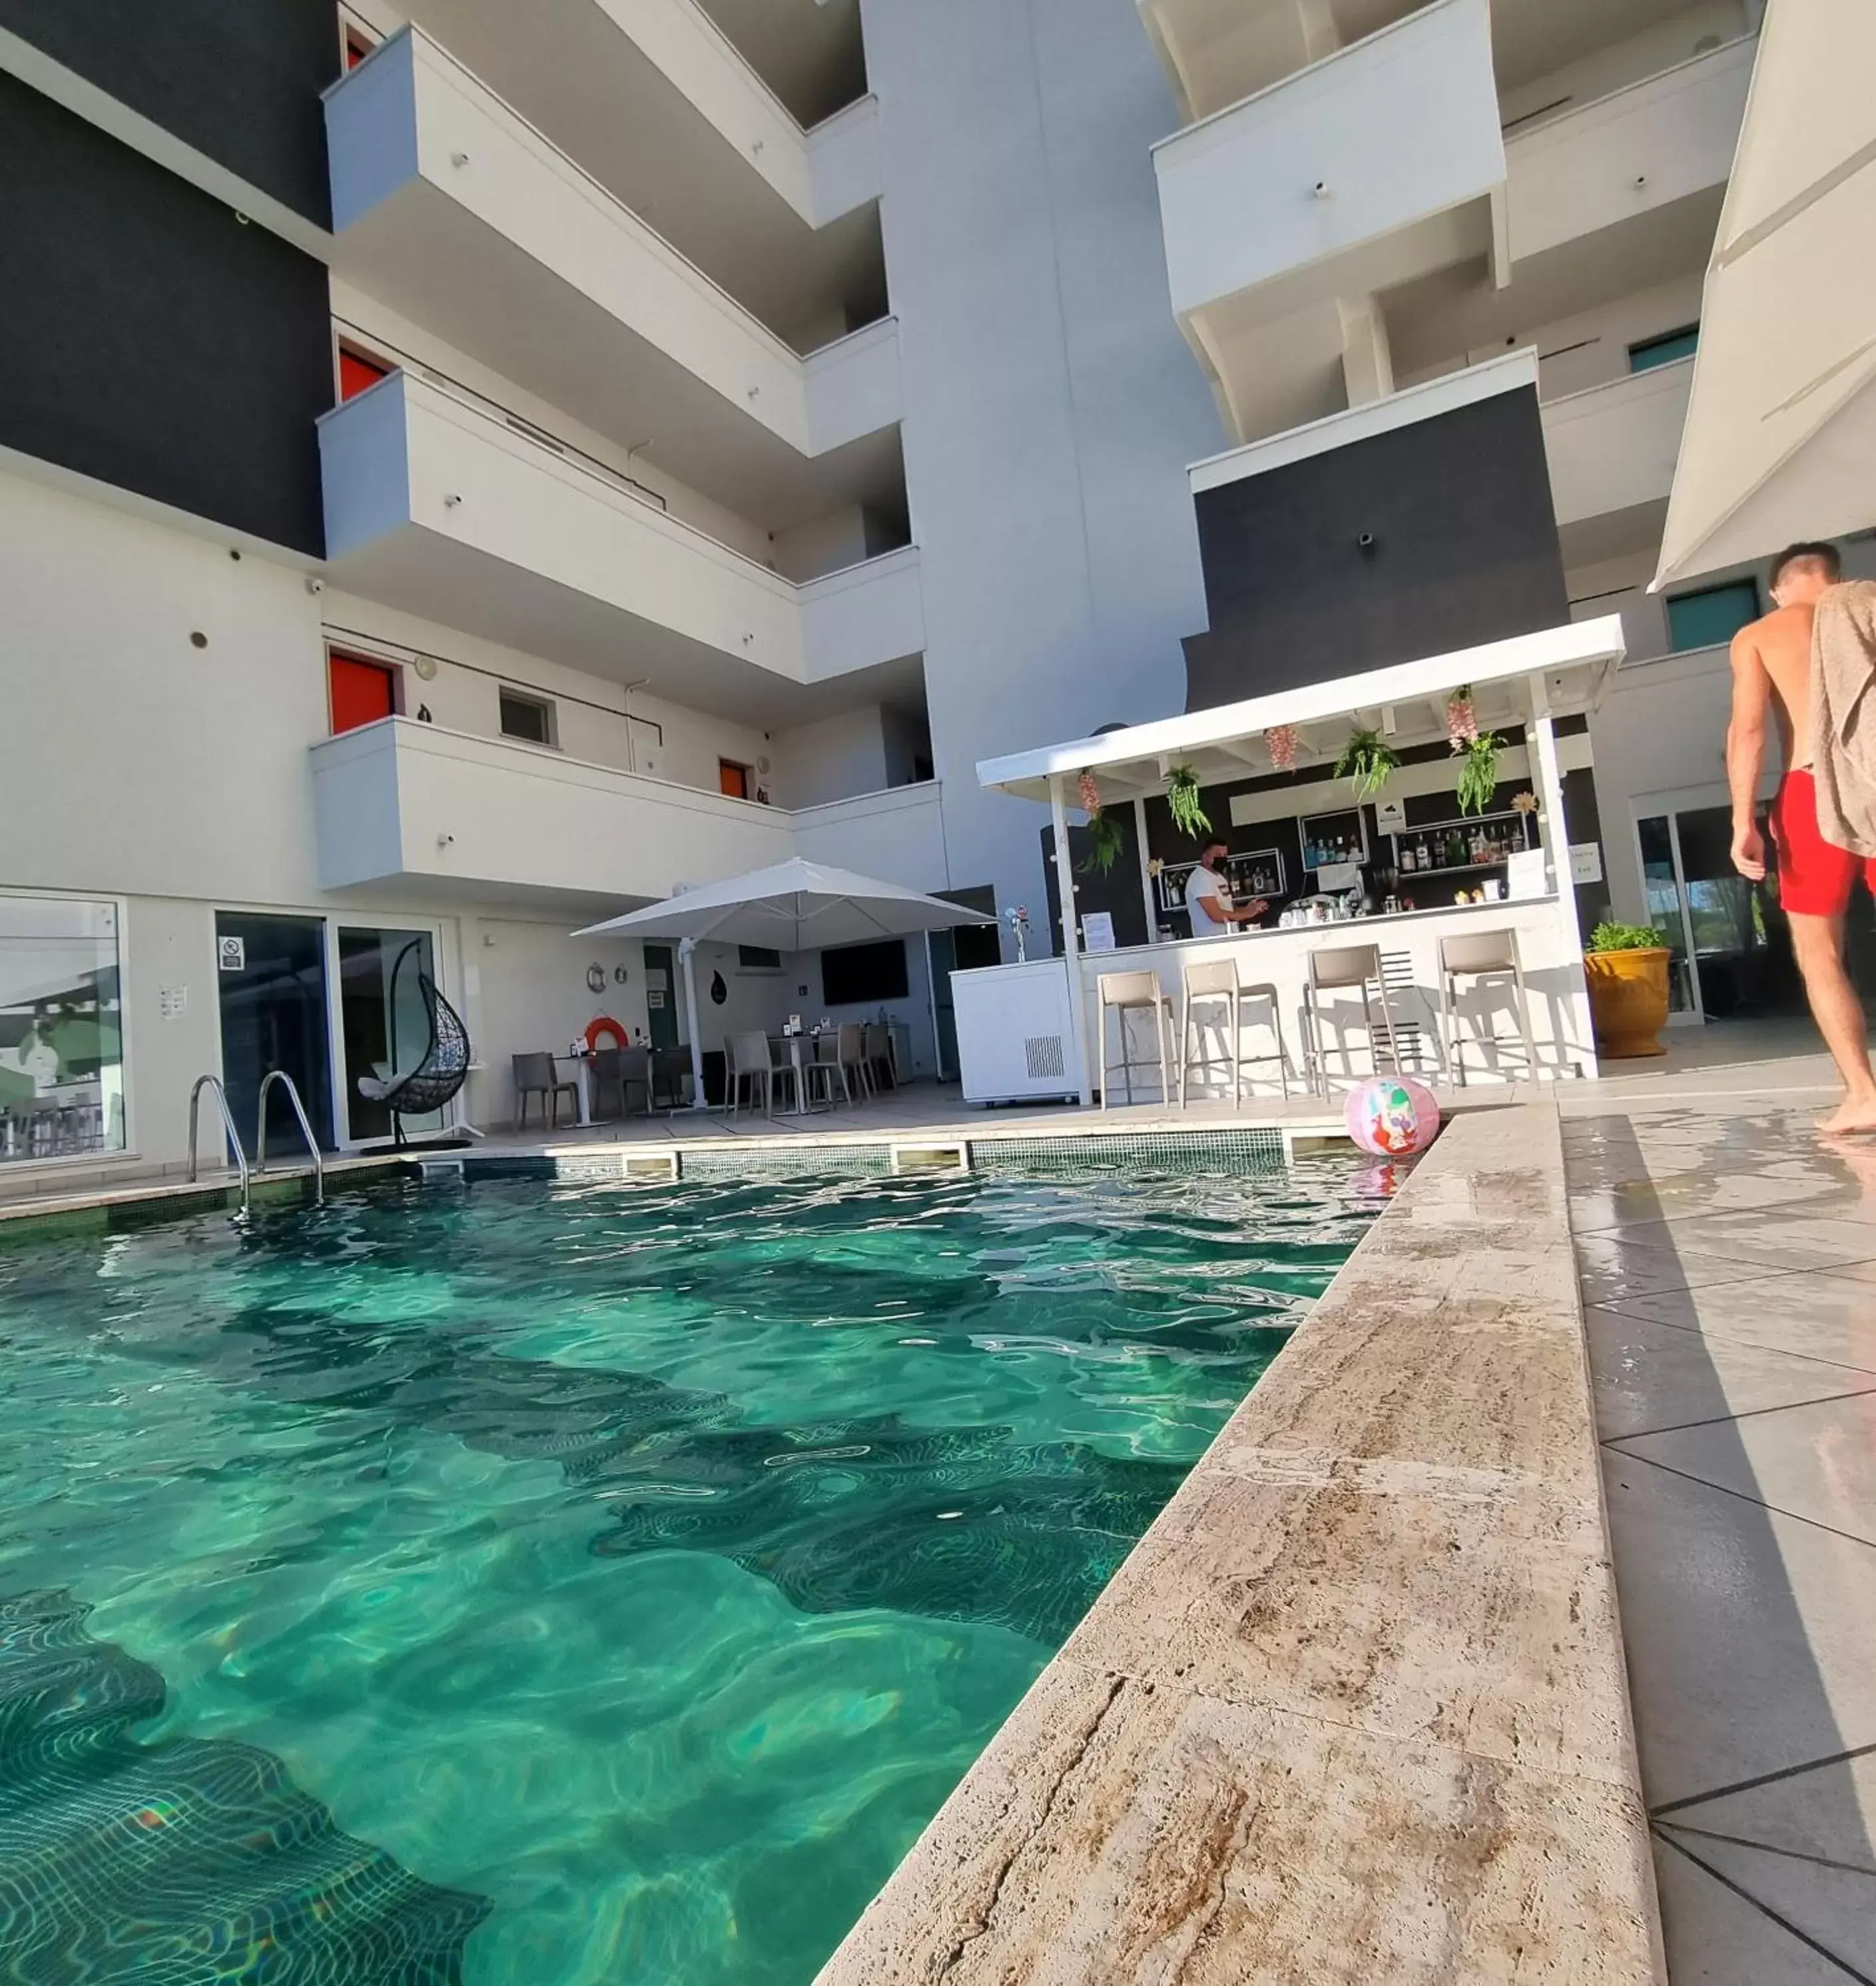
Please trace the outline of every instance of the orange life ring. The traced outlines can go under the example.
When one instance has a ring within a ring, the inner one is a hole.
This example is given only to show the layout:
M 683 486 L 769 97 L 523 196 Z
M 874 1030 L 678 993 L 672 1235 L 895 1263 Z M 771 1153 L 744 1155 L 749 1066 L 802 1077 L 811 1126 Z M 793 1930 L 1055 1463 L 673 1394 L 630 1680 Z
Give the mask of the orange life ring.
M 601 1038 L 609 1035 L 615 1045 L 621 1049 L 630 1045 L 629 1038 L 625 1028 L 614 1018 L 601 1016 L 593 1020 L 585 1030 L 584 1038 L 590 1052 L 596 1053 L 600 1047 Z

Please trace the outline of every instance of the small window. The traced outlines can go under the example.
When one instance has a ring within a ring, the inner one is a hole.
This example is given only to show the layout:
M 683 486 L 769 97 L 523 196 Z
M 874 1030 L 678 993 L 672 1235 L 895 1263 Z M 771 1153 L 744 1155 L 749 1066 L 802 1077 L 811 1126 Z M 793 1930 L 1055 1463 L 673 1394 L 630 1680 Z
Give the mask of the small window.
M 738 947 L 739 968 L 753 971 L 778 971 L 781 969 L 781 954 L 778 950 L 762 947 L 743 944 Z
M 1669 597 L 1665 604 L 1671 648 L 1676 651 L 1726 645 L 1740 629 L 1759 618 L 1761 611 L 1756 583 L 1749 578 Z
M 749 797 L 749 768 L 736 762 L 719 759 L 719 790 L 726 796 L 746 800 Z
M 824 950 L 821 956 L 824 1003 L 829 1008 L 858 1005 L 872 1005 L 906 997 L 910 989 L 904 941 L 895 940 Z
M 1698 345 L 1699 326 L 1696 323 L 1628 345 L 1628 354 L 1631 372 L 1639 372 L 1692 356 Z
M 503 736 L 544 746 L 553 746 L 554 707 L 551 702 L 504 687 L 500 692 L 500 722 Z

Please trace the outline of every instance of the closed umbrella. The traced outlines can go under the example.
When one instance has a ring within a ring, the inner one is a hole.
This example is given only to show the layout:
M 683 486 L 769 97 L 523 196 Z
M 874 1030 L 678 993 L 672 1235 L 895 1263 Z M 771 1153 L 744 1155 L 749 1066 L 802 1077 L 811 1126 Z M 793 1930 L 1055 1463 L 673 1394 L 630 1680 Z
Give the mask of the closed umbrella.
M 702 1049 L 692 953 L 696 943 L 706 940 L 798 952 L 982 923 L 984 914 L 894 884 L 797 857 L 778 865 L 679 892 L 664 901 L 582 929 L 574 936 L 621 935 L 681 940 L 695 1096 L 702 1097 Z
M 1842 535 L 1876 522 L 1876 8 L 1869 0 L 1777 0 L 1767 9 L 1734 167 L 1707 276 L 1692 392 L 1655 586 L 1767 556 L 1788 542 Z

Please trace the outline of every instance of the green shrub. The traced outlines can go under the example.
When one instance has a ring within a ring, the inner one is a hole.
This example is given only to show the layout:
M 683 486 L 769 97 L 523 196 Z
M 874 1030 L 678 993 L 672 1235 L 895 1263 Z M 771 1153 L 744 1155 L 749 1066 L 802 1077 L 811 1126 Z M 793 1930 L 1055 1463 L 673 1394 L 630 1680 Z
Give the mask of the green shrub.
M 1591 954 L 1666 948 L 1662 934 L 1655 927 L 1608 921 L 1598 924 L 1592 931 L 1586 950 Z

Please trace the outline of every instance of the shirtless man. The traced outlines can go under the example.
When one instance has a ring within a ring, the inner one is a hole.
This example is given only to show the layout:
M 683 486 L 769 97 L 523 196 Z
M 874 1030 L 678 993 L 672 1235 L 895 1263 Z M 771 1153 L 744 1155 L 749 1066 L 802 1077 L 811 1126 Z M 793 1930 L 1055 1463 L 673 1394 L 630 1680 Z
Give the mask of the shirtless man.
M 1844 963 L 1844 921 L 1858 874 L 1876 894 L 1876 864 L 1826 842 L 1820 833 L 1810 757 L 1810 648 L 1816 601 L 1841 577 L 1838 554 L 1828 544 L 1799 544 L 1781 553 L 1771 570 L 1774 611 L 1740 631 L 1732 642 L 1733 694 L 1726 755 L 1733 823 L 1732 857 L 1739 874 L 1756 883 L 1767 875 L 1766 848 L 1755 820 L 1756 791 L 1766 752 L 1768 712 L 1776 719 L 1787 771 L 1772 810 L 1770 825 L 1780 857 L 1780 893 L 1812 1012 L 1847 1089 L 1846 1100 L 1820 1127 L 1828 1132 L 1876 1132 L 1876 1077 L 1871 1075 L 1864 1012 Z

